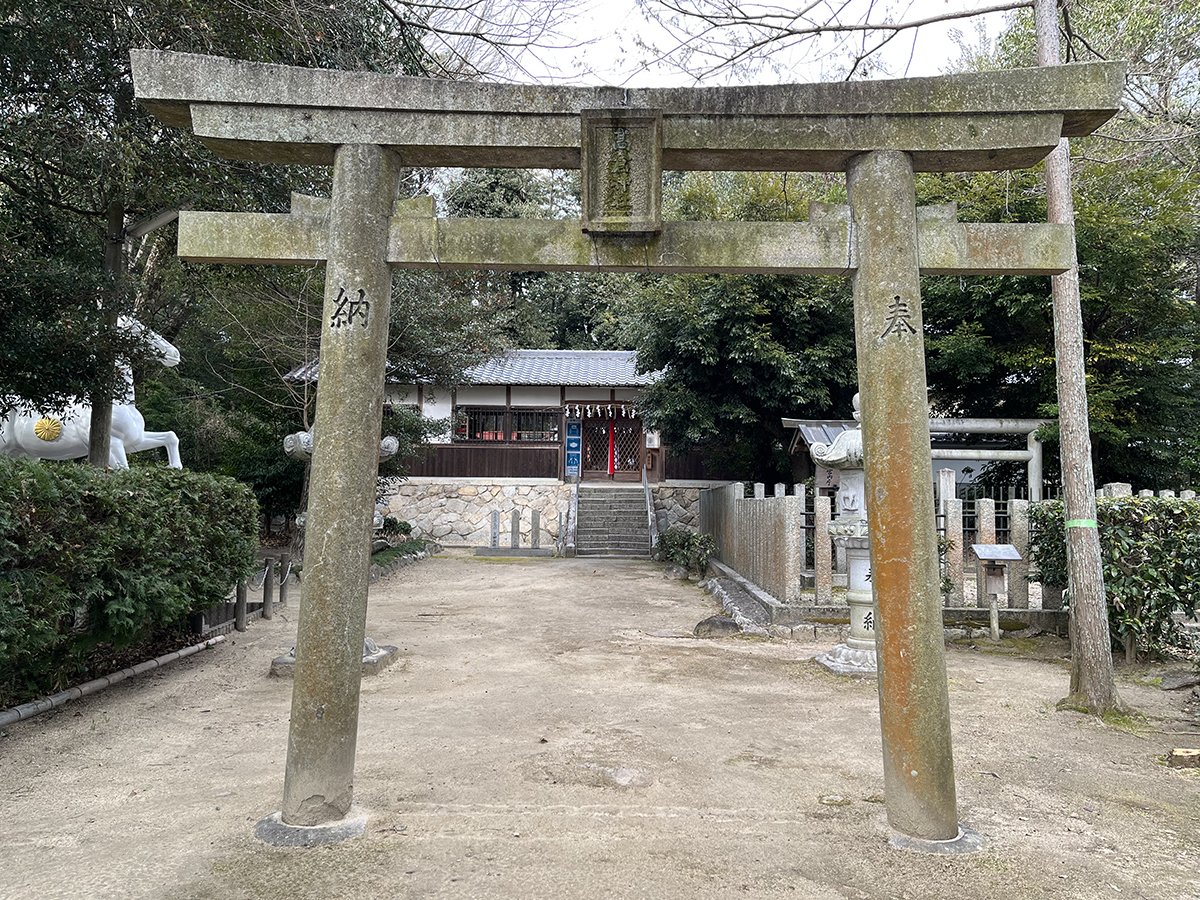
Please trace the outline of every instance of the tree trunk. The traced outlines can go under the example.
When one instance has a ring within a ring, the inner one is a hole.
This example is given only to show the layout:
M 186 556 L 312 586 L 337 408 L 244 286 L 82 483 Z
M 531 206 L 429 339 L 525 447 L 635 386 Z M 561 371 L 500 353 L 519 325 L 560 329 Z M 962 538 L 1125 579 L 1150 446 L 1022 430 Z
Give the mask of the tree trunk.
M 1073 258 L 1070 270 L 1052 278 L 1052 286 L 1059 409 L 1061 467 L 1064 491 L 1072 658 L 1070 694 L 1060 705 L 1082 709 L 1096 715 L 1123 708 L 1116 690 L 1098 530 L 1084 363 L 1084 346 L 1077 263 Z M 1046 160 L 1046 184 L 1049 222 L 1074 227 L 1069 141 L 1064 138 Z M 1060 65 L 1056 0 L 1037 0 L 1035 8 L 1039 65 Z
M 94 392 L 90 398 L 91 412 L 88 461 L 90 465 L 102 469 L 108 467 L 111 447 L 112 401 L 111 393 L 106 391 L 104 397 Z M 104 270 L 118 284 L 124 277 L 124 221 L 125 211 L 123 201 L 113 199 L 108 205 L 105 239 Z M 105 318 L 106 328 L 111 329 L 116 327 L 116 316 L 110 311 Z M 103 361 L 115 368 L 116 360 L 106 350 Z

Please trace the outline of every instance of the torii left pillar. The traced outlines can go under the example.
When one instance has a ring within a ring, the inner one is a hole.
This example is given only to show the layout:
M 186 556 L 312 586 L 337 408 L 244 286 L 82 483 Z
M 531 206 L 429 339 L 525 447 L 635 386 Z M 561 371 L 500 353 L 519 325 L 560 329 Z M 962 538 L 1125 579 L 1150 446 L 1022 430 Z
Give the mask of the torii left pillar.
M 320 375 L 306 529 L 312 564 L 305 567 L 303 600 L 299 618 L 293 691 L 281 820 L 287 826 L 317 826 L 342 820 L 351 808 L 368 591 L 370 546 L 378 465 L 392 273 L 387 261 L 389 219 L 398 187 L 399 161 L 393 152 L 371 145 L 343 145 L 336 150 L 328 230 L 328 249 L 320 351 Z

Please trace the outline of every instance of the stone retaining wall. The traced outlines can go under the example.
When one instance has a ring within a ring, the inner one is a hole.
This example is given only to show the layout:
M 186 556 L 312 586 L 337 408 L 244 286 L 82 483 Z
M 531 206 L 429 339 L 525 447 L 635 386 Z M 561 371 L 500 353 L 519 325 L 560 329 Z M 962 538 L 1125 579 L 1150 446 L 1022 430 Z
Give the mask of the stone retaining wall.
M 565 525 L 570 496 L 570 485 L 549 479 L 456 479 L 413 478 L 407 481 L 396 481 L 388 487 L 389 515 L 414 524 L 413 536 L 436 540 L 443 544 L 466 546 L 491 546 L 491 511 L 498 510 L 501 514 L 499 546 L 511 546 L 511 514 L 513 509 L 521 509 L 521 547 L 531 547 L 531 510 L 541 511 L 540 547 L 551 548 L 556 543 L 560 511 Z M 651 485 L 659 533 L 674 525 L 679 525 L 695 532 L 699 525 L 699 492 L 713 482 Z
M 711 483 L 678 485 L 670 484 L 651 485 L 654 502 L 657 526 L 660 534 L 675 524 L 684 527 L 693 532 L 697 532 L 699 525 L 699 496 L 702 489 L 712 487 Z
M 570 496 L 570 486 L 554 480 L 494 479 L 462 479 L 456 480 L 415 478 L 391 485 L 388 503 L 391 516 L 412 523 L 414 537 L 433 539 L 444 545 L 491 546 L 491 512 L 500 511 L 500 547 L 511 546 L 511 516 L 514 509 L 520 510 L 520 546 L 531 547 L 532 510 L 539 510 L 542 515 L 538 541 L 543 548 L 552 548 L 558 539 L 559 512 L 565 525 Z

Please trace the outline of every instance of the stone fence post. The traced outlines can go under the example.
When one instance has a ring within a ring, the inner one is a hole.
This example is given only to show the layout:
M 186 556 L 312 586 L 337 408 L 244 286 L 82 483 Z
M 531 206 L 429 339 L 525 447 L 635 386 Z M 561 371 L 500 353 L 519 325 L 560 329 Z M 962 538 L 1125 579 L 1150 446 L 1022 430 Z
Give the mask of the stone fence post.
M 799 601 L 803 587 L 803 577 L 805 570 L 804 495 L 785 498 L 782 528 L 785 564 L 785 596 L 779 599 L 787 603 L 794 603 Z
M 946 506 L 945 523 L 946 537 L 950 542 L 947 552 L 947 569 L 952 585 L 950 593 L 946 599 L 947 606 L 962 607 L 965 602 L 964 596 L 965 558 L 963 519 L 963 501 L 959 499 L 949 499 Z
M 1011 564 L 1008 571 L 1008 599 L 1010 608 L 1029 609 L 1029 582 L 1028 578 L 1030 569 L 1029 506 L 1029 500 L 1011 499 L 1009 505 L 1010 541 L 1022 558 Z
M 815 602 L 817 606 L 832 606 L 832 590 L 833 580 L 831 542 L 828 531 L 831 520 L 831 501 L 829 497 L 817 495 L 814 499 L 814 558 L 815 580 Z

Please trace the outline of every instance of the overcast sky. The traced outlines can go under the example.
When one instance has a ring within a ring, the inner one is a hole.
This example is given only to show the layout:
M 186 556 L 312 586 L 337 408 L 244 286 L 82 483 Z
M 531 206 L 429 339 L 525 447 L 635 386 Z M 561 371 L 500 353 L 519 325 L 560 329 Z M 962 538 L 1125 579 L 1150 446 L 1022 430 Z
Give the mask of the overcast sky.
M 636 45 L 638 36 L 665 49 L 673 41 L 659 26 L 645 20 L 632 0 L 595 0 L 586 13 L 575 18 L 570 29 L 579 46 L 539 54 L 552 67 L 549 71 L 533 59 L 523 60 L 530 72 L 541 80 L 548 76 L 570 83 L 613 84 L 628 86 L 685 86 L 696 82 L 680 72 L 652 64 L 650 55 Z M 921 27 L 896 37 L 883 52 L 882 59 L 890 73 L 873 73 L 873 77 L 906 77 L 941 74 L 957 62 L 960 52 L 950 36 L 953 29 L 961 31 L 974 45 L 976 23 L 982 23 L 991 39 L 1004 27 L 1006 13 L 993 13 L 986 16 Z M 784 71 L 761 70 L 749 75 L 742 71 L 721 76 L 709 83 L 773 83 L 828 80 L 842 77 L 833 58 L 806 63 L 798 54 L 776 54 L 774 61 L 784 66 Z M 949 11 L 969 10 L 994 4 L 997 0 L 903 0 L 890 21 L 914 21 Z M 882 4 L 868 0 L 850 0 L 843 22 L 860 20 L 853 7 L 880 9 Z M 870 21 L 881 21 L 882 15 L 875 11 Z

